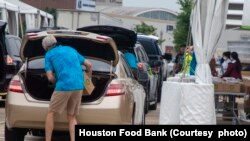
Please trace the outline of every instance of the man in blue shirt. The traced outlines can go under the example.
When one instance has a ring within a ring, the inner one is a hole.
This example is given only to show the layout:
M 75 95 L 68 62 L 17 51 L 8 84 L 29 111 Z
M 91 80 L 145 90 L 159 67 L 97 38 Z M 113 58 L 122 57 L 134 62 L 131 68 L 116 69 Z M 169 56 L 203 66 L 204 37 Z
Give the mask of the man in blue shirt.
M 91 78 L 92 74 L 92 68 L 90 62 L 88 61 L 74 49 L 68 46 L 56 45 L 57 41 L 54 36 L 50 35 L 43 39 L 42 44 L 45 50 L 47 51 L 45 57 L 45 70 L 49 81 L 56 84 L 54 92 L 51 98 L 45 125 L 45 129 L 46 141 L 51 141 L 51 138 L 54 125 L 54 113 L 58 113 L 61 114 L 66 108 L 69 124 L 70 140 L 73 141 L 75 140 L 75 125 L 77 124 L 76 115 L 79 114 L 79 108 L 81 103 L 81 99 L 84 87 L 84 78 L 81 64 L 82 65 L 85 65 L 88 73 Z
M 132 53 L 128 51 L 124 53 L 124 56 L 129 65 L 132 69 L 137 69 L 137 64 L 138 62 L 136 56 L 135 57 L 134 53 Z

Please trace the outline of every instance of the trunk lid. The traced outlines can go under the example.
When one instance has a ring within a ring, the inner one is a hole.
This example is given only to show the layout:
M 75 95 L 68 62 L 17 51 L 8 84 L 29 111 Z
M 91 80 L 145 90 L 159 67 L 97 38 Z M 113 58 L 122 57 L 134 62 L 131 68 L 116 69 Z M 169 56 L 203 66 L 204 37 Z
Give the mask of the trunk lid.
M 42 46 L 42 40 L 45 36 L 50 35 L 54 35 L 56 38 L 59 44 L 67 46 L 70 46 L 77 50 L 78 52 L 84 56 L 93 57 L 99 59 L 105 60 L 109 62 L 115 67 L 118 62 L 118 53 L 117 48 L 113 39 L 109 37 L 91 33 L 86 32 L 72 31 L 67 31 L 57 30 L 55 31 L 46 31 L 35 33 L 29 33 L 23 38 L 20 53 L 21 58 L 23 62 L 28 59 L 29 60 L 32 58 L 40 57 L 44 56 L 46 52 L 45 51 Z
M 127 29 L 119 27 L 114 26 L 98 25 L 96 26 L 91 26 L 79 28 L 76 30 L 90 32 L 102 35 L 108 36 L 114 39 L 118 48 L 118 50 L 127 50 L 132 47 L 134 47 L 137 40 L 137 35 L 134 31 Z

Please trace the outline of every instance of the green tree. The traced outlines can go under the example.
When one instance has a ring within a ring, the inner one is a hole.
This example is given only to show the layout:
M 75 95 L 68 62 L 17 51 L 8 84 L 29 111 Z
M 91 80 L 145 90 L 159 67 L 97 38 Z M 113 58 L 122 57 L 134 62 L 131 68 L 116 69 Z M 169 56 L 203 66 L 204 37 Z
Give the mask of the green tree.
M 55 8 L 49 8 L 47 7 L 43 10 L 46 12 L 51 14 L 52 16 L 53 14 L 55 25 L 56 26 L 57 15 L 56 10 Z
M 141 22 L 141 24 L 136 25 L 134 29 L 137 33 L 141 33 L 147 35 L 156 35 L 156 30 L 157 30 L 154 26 L 146 24 L 147 23 Z
M 154 26 L 146 24 L 147 23 L 141 22 L 141 24 L 135 25 L 135 26 L 134 30 L 138 33 L 141 33 L 147 35 L 153 35 L 158 36 L 156 33 L 157 28 L 154 27 Z M 163 39 L 159 39 L 158 43 L 161 45 L 165 40 Z
M 181 8 L 181 12 L 177 17 L 177 21 L 176 28 L 174 32 L 174 40 L 175 48 L 178 52 L 179 50 L 180 45 L 185 44 L 187 44 L 189 39 L 188 38 L 190 23 L 190 17 L 192 9 L 192 1 L 194 0 L 178 0 L 179 5 L 180 3 Z M 191 39 L 190 41 L 192 41 Z

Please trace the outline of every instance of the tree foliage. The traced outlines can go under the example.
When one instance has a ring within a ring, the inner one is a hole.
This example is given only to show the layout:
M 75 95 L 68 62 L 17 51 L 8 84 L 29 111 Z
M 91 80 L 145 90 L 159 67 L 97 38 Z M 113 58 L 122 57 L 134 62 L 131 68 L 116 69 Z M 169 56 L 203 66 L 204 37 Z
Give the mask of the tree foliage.
M 47 7 L 43 10 L 47 12 L 47 13 L 51 13 L 49 14 L 53 15 L 55 23 L 56 24 L 57 15 L 56 10 L 55 8 L 49 8 Z
M 158 29 L 154 27 L 154 26 L 146 24 L 147 23 L 141 22 L 141 24 L 136 25 L 134 29 L 137 33 L 141 33 L 147 35 L 156 35 L 156 30 Z
M 154 27 L 154 26 L 146 24 L 145 22 L 141 22 L 141 24 L 136 25 L 134 29 L 137 33 L 141 33 L 147 35 L 153 35 L 158 36 L 156 33 L 157 28 Z M 166 40 L 163 39 L 159 39 L 158 42 L 160 45 Z
M 181 8 L 181 12 L 177 17 L 177 21 L 176 28 L 174 32 L 174 42 L 176 50 L 179 50 L 180 45 L 185 44 L 187 44 L 189 31 L 190 23 L 190 17 L 192 9 L 192 0 L 178 0 L 179 5 L 180 3 Z

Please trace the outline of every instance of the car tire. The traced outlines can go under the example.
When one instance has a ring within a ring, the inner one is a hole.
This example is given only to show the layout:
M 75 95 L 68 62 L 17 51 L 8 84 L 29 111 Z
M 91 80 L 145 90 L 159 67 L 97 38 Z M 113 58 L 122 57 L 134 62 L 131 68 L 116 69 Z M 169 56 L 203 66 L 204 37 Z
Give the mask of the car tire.
M 147 114 L 149 110 L 149 103 L 147 99 L 148 99 L 146 95 L 145 101 L 144 108 L 145 115 L 146 114 Z
M 148 88 L 151 88 L 149 87 L 148 86 L 145 99 L 144 110 L 145 114 L 147 114 L 149 110 L 149 92 Z
M 155 96 L 155 100 L 153 105 L 149 105 L 149 110 L 156 110 L 157 109 L 157 105 L 158 101 L 157 103 L 158 99 L 158 92 L 156 92 Z
M 145 117 L 146 119 L 145 115 L 146 116 L 145 113 L 146 112 L 143 112 L 141 125 L 145 125 Z
M 26 130 L 18 129 L 8 129 L 5 123 L 5 141 L 24 141 L 24 138 L 27 132 L 24 131 Z
M 160 83 L 157 90 L 157 102 L 159 103 L 161 100 L 161 95 L 162 87 L 162 83 Z
M 157 108 L 157 102 L 155 103 L 154 104 L 149 106 L 149 109 L 152 110 L 156 110 Z

